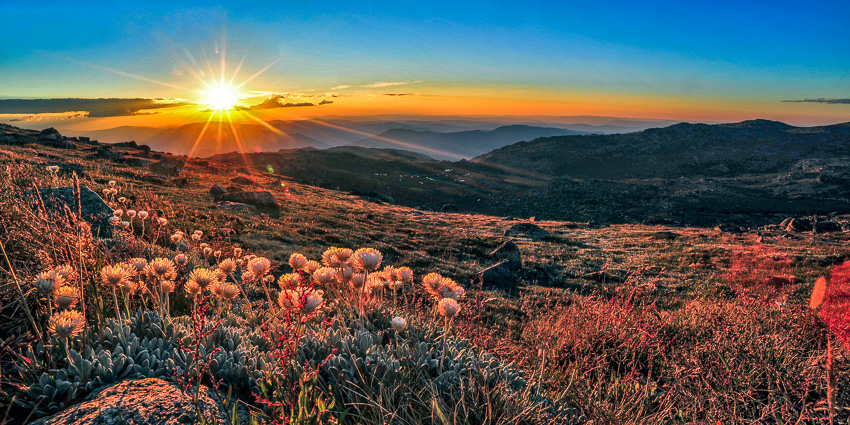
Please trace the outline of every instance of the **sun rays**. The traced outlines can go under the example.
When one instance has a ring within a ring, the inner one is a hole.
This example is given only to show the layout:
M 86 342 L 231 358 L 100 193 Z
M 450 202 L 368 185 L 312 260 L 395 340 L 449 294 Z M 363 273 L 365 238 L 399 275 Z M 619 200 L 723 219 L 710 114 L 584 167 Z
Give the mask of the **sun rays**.
M 258 91 L 246 86 L 283 60 L 278 56 L 261 68 L 250 70 L 246 63 L 250 55 L 250 46 L 238 62 L 228 63 L 226 52 L 226 28 L 220 40 L 216 40 L 209 49 L 172 46 L 172 56 L 175 63 L 174 81 L 167 81 L 100 65 L 64 57 L 64 59 L 118 75 L 177 90 L 191 103 L 187 107 L 194 110 L 188 118 L 194 122 L 204 122 L 188 151 L 177 149 L 190 156 L 207 152 L 218 153 L 236 151 L 241 155 L 246 166 L 250 164 L 246 153 L 258 151 L 259 147 L 252 148 L 254 140 L 250 137 L 238 133 L 244 130 L 242 122 L 251 122 L 278 136 L 290 136 L 271 120 L 306 121 L 369 138 L 374 138 L 394 144 L 400 149 L 418 148 L 408 143 L 380 136 L 374 133 L 344 126 L 313 117 L 290 113 L 288 106 L 301 106 L 297 101 L 270 107 L 268 99 L 260 105 L 251 105 L 242 102 L 257 96 Z M 426 151 L 444 156 L 462 158 L 449 152 L 427 148 Z M 259 92 L 281 98 L 277 90 L 263 90 Z M 275 85 L 286 86 L 283 82 L 277 81 Z

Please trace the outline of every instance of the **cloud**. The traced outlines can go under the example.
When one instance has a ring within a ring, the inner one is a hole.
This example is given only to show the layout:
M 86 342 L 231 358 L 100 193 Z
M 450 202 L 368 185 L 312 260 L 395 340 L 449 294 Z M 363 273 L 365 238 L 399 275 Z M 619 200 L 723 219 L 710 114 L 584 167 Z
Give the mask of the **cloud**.
M 150 114 L 145 112 L 139 112 L 144 110 L 168 108 L 190 104 L 182 99 L 154 99 L 134 98 L 130 99 L 120 98 L 99 98 L 95 99 L 77 98 L 66 98 L 64 99 L 0 99 L 0 114 L 28 114 L 65 113 L 71 111 L 88 111 L 88 117 L 108 117 Z
M 254 110 L 278 108 L 291 107 L 299 107 L 316 106 L 316 103 L 306 102 L 291 102 L 283 103 L 285 96 L 277 94 L 274 94 L 259 104 L 247 107 L 239 106 L 234 107 L 234 109 L 241 110 Z M 330 104 L 334 101 L 326 100 L 322 100 L 317 104 L 320 105 Z M 298 97 L 314 97 L 312 96 L 295 96 Z
M 406 96 L 413 95 L 413 93 L 385 93 L 382 95 L 387 96 Z
M 331 90 L 337 90 L 346 89 L 351 87 L 351 85 L 338 85 L 340 86 L 332 87 Z
M 412 81 L 390 82 L 377 82 L 359 86 L 366 88 L 379 88 L 402 85 L 418 83 L 422 82 L 422 80 L 415 80 L 417 81 Z
M 787 100 L 782 100 L 782 102 L 799 103 L 810 103 L 833 104 L 850 104 L 850 98 L 843 98 L 833 99 L 820 98 L 816 99 L 809 99 Z
M 266 109 L 277 108 L 282 106 L 279 100 L 284 98 L 280 95 L 273 95 L 262 102 L 256 105 L 248 107 L 248 109 Z

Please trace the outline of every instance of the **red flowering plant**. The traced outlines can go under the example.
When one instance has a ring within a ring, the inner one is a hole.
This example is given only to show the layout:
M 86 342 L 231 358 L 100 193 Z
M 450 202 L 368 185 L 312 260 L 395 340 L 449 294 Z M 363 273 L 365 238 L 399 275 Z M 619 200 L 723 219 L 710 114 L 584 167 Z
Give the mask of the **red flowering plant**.
M 819 308 L 819 316 L 831 332 L 844 344 L 846 348 L 850 348 L 850 262 L 846 262 L 833 269 L 829 282 L 824 276 L 818 279 L 813 290 L 810 302 L 811 309 L 815 310 Z M 830 337 L 827 341 L 827 396 L 830 423 L 834 422 L 834 402 L 837 385 L 834 370 L 834 357 L 832 340 Z
M 304 372 L 293 376 L 292 371 L 298 351 L 298 346 L 303 337 L 308 335 L 319 338 L 313 327 L 325 333 L 330 324 L 328 320 L 320 321 L 317 327 L 314 319 L 321 313 L 321 308 L 324 304 L 323 291 L 317 290 L 311 276 L 303 271 L 298 271 L 299 279 L 282 276 L 281 290 L 277 303 L 278 311 L 262 326 L 263 336 L 268 342 L 278 366 L 258 382 L 259 391 L 254 394 L 256 401 L 262 406 L 269 422 L 273 424 L 298 423 L 335 423 L 336 419 L 330 414 L 335 404 L 333 399 L 327 399 L 318 388 L 317 379 L 320 370 L 334 354 L 335 349 L 318 365 L 303 364 Z M 297 282 L 295 286 L 288 285 Z
M 741 301 L 746 304 L 782 304 L 796 284 L 796 278 L 792 273 L 792 263 L 789 258 L 764 245 L 760 244 L 737 251 L 732 255 L 731 264 L 724 276 Z
M 835 336 L 850 350 L 850 262 L 846 262 L 834 268 L 831 275 L 828 285 L 825 285 L 825 289 L 819 314 L 821 318 Z M 817 295 L 817 289 L 813 295 Z

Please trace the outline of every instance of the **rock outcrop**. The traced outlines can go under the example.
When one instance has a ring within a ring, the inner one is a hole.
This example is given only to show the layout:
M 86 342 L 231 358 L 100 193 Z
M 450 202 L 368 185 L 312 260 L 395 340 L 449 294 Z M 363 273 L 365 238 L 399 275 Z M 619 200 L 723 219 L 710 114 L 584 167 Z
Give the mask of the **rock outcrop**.
M 278 205 L 272 193 L 268 191 L 247 191 L 245 192 L 225 193 L 215 197 L 216 201 L 226 201 L 252 205 L 260 209 L 271 209 L 276 210 L 278 209 Z
M 154 378 L 124 381 L 105 388 L 89 396 L 86 401 L 63 410 L 56 414 L 33 422 L 34 425 L 95 424 L 160 425 L 177 425 L 199 423 L 191 394 L 185 394 L 175 384 Z M 230 424 L 225 409 L 213 398 L 210 390 L 204 387 L 199 396 L 199 408 L 203 415 L 207 424 Z
M 512 271 L 517 271 L 522 269 L 522 260 L 520 251 L 517 245 L 512 241 L 506 241 L 488 255 L 490 258 L 507 261 L 509 266 Z
M 86 186 L 80 186 L 81 215 L 83 219 L 91 225 L 93 235 L 108 238 L 112 236 L 112 227 L 108 220 L 112 215 L 113 211 L 99 195 L 91 190 Z M 69 207 L 73 213 L 75 209 L 74 192 L 72 187 L 62 187 L 40 190 L 40 194 L 46 208 L 52 211 L 63 214 L 65 204 Z
M 518 284 L 519 280 L 508 260 L 502 260 L 496 264 L 485 269 L 478 275 L 485 289 L 502 289 L 507 291 L 511 290 Z
M 258 211 L 257 207 L 248 204 L 224 201 L 216 203 L 217 208 L 225 211 L 234 212 L 257 213 Z

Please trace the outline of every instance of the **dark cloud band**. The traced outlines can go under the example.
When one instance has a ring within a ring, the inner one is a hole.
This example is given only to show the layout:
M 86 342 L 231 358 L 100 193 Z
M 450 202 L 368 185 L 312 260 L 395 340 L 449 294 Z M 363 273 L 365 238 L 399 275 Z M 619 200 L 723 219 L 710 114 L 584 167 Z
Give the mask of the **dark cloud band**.
M 74 98 L 64 99 L 0 99 L 0 114 L 25 114 L 58 113 L 73 111 L 87 111 L 89 117 L 107 117 L 146 114 L 139 111 L 166 108 L 188 105 L 186 102 L 164 102 L 154 99 L 135 98 L 131 99 L 112 98 L 96 99 Z
M 787 100 L 782 100 L 782 102 L 799 103 L 810 103 L 833 104 L 850 104 L 850 98 L 843 98 L 833 99 L 820 98 L 816 99 L 809 99 Z

